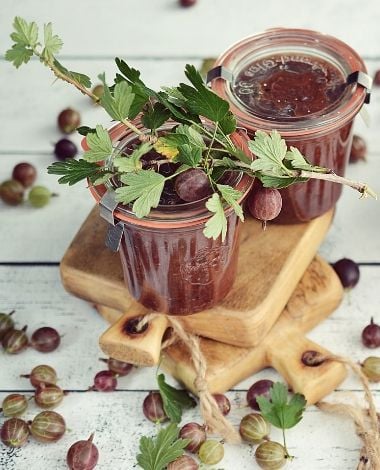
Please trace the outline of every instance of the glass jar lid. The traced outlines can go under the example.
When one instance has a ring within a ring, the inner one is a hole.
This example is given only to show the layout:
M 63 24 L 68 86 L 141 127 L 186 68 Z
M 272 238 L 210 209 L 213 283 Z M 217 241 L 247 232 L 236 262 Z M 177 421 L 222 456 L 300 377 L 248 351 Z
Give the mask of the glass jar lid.
M 358 113 L 366 98 L 367 90 L 357 79 L 361 77 L 357 72 L 366 73 L 365 65 L 356 52 L 343 42 L 333 37 L 312 31 L 300 29 L 277 28 L 244 39 L 229 48 L 217 61 L 215 70 L 220 72 L 211 83 L 212 89 L 230 103 L 231 110 L 237 117 L 240 125 L 250 130 L 267 130 L 276 129 L 285 136 L 320 133 L 344 124 Z

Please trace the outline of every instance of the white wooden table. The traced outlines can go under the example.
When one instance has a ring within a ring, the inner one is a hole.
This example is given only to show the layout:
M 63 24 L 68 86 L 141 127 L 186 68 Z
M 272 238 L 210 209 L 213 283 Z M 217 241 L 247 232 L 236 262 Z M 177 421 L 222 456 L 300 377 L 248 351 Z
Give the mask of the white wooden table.
M 65 417 L 69 431 L 56 445 L 44 445 L 31 441 L 25 448 L 13 450 L 0 446 L 0 470 L 64 469 L 66 452 L 71 443 L 94 432 L 100 455 L 98 468 L 120 470 L 135 468 L 139 437 L 156 433 L 154 426 L 143 417 L 141 407 L 147 392 L 156 387 L 154 370 L 137 370 L 119 381 L 119 390 L 109 395 L 86 391 L 96 372 L 103 368 L 97 358 L 102 356 L 96 339 L 107 326 L 88 303 L 67 295 L 60 283 L 58 264 L 65 250 L 93 204 L 83 184 L 70 189 L 58 185 L 55 178 L 46 174 L 45 168 L 52 160 L 52 145 L 60 136 L 55 124 L 58 113 L 69 105 L 81 111 L 84 124 L 107 123 L 106 114 L 64 83 L 54 83 L 48 71 L 34 60 L 18 72 L 1 55 L 0 61 L 0 181 L 9 178 L 14 165 L 21 161 L 31 161 L 39 170 L 38 182 L 61 194 L 48 207 L 38 210 L 26 206 L 13 208 L 0 203 L 0 312 L 15 309 L 18 326 L 28 324 L 31 331 L 44 324 L 56 327 L 63 336 L 60 348 L 47 356 L 29 349 L 18 356 L 0 355 L 0 400 L 15 390 L 32 394 L 30 383 L 18 377 L 40 363 L 48 363 L 58 370 L 60 386 L 71 391 L 58 410 Z M 118 55 L 141 70 L 148 83 L 154 86 L 174 84 L 181 80 L 185 62 L 199 65 L 203 57 L 216 56 L 233 42 L 247 35 L 278 25 L 306 27 L 335 35 L 349 43 L 365 58 L 371 73 L 380 67 L 380 32 L 378 22 L 380 8 L 377 1 L 323 0 L 318 2 L 267 0 L 264 4 L 245 0 L 199 0 L 194 8 L 180 9 L 174 0 L 109 0 L 103 3 L 87 0 L 1 0 L 0 41 L 2 55 L 10 44 L 9 34 L 13 17 L 19 15 L 39 23 L 53 21 L 54 29 L 65 41 L 62 57 L 64 63 L 95 78 L 98 72 L 106 71 L 110 79 L 114 71 L 113 58 Z M 361 346 L 360 333 L 372 315 L 380 322 L 379 301 L 380 266 L 380 205 L 374 201 L 359 201 L 356 193 L 345 189 L 334 223 L 320 251 L 330 262 L 346 256 L 361 263 L 361 281 L 332 316 L 310 334 L 311 338 L 338 353 L 360 361 L 373 353 Z M 296 458 L 289 467 L 293 469 L 326 470 L 356 469 L 360 445 L 351 422 L 342 418 L 324 414 L 310 406 L 300 424 L 288 434 L 289 448 Z M 348 176 L 369 182 L 380 194 L 380 149 L 380 90 L 374 90 L 370 111 L 373 126 L 367 130 L 359 118 L 355 129 L 366 138 L 369 146 L 369 162 L 349 167 Z M 226 445 L 226 456 L 217 468 L 242 470 L 256 468 L 253 449 L 247 445 L 235 446 Z M 245 412 L 245 390 L 258 378 L 278 378 L 275 372 L 266 370 L 240 384 L 228 394 L 233 404 L 232 421 L 236 423 Z M 329 398 L 340 401 L 350 392 L 360 400 L 361 396 L 359 381 L 351 377 Z M 198 410 L 184 414 L 184 421 L 199 420 Z M 29 420 L 39 411 L 32 403 L 26 416 Z M 373 386 L 377 403 L 380 407 L 380 387 Z M 273 432 L 273 438 L 280 438 L 279 433 Z

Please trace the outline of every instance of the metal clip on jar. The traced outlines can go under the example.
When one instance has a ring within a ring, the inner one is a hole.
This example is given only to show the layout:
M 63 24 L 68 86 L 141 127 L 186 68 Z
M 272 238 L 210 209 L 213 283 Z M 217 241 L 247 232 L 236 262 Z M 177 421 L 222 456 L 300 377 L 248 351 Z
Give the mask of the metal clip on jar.
M 203 233 L 205 224 L 212 214 L 205 207 L 206 198 L 196 202 L 173 205 L 160 205 L 146 217 L 140 219 L 135 216 L 130 207 L 115 203 L 112 188 L 101 185 L 89 188 L 100 207 L 101 216 L 111 224 L 107 240 L 120 254 L 125 281 L 131 295 L 147 308 L 167 314 L 182 315 L 193 313 L 210 308 L 220 303 L 230 290 L 236 275 L 239 245 L 240 220 L 232 208 L 226 208 L 227 226 L 226 240 L 206 238 Z M 117 124 L 109 131 L 112 141 L 119 151 L 127 151 L 137 136 L 122 124 Z M 241 173 L 234 181 L 236 189 L 242 192 L 241 204 L 251 188 L 253 179 Z M 250 154 L 246 142 L 246 136 L 237 133 L 231 136 L 235 144 Z M 142 128 L 141 122 L 135 121 L 137 127 Z
M 247 38 L 235 44 L 222 54 L 209 74 L 208 78 L 214 91 L 230 103 L 231 110 L 237 118 L 239 125 L 247 129 L 250 136 L 257 130 L 269 131 L 276 129 L 286 139 L 288 146 L 295 146 L 315 165 L 330 168 L 343 177 L 352 141 L 352 123 L 364 103 L 369 101 L 370 78 L 366 74 L 365 65 L 356 52 L 343 42 L 333 37 L 310 30 L 277 28 Z M 287 224 L 305 222 L 323 214 L 333 207 L 341 195 L 341 185 L 319 180 L 313 180 L 282 190 L 283 206 L 278 222 Z

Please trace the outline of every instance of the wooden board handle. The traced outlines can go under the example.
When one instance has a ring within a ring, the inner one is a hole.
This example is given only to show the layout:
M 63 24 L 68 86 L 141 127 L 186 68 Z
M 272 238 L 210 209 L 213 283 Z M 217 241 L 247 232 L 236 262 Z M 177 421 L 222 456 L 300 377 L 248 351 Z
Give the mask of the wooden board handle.
M 164 315 L 159 315 L 148 323 L 146 329 L 139 333 L 133 333 L 133 321 L 137 322 L 140 317 L 148 312 L 145 308 L 136 302 L 129 310 L 128 313 L 124 315 L 106 331 L 102 335 L 99 340 L 100 347 L 105 354 L 116 359 L 142 366 L 152 366 L 158 364 L 160 357 L 162 338 L 168 326 L 168 321 Z
M 312 367 L 304 365 L 302 361 L 303 354 L 307 351 L 315 351 L 325 356 L 333 355 L 326 349 L 299 334 L 299 331 L 289 332 L 289 330 L 282 336 L 280 335 L 276 336 L 276 341 L 271 343 L 268 342 L 266 351 L 269 364 L 277 370 L 284 378 L 294 392 L 302 393 L 306 398 L 308 404 L 313 404 L 317 402 L 329 393 L 343 381 L 347 374 L 347 370 L 343 364 L 333 361 L 324 361 L 320 365 Z

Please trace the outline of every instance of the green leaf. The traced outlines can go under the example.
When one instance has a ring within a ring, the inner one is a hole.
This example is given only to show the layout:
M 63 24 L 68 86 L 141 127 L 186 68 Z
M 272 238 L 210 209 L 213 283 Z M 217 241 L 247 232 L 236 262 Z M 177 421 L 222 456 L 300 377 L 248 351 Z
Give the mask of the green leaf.
M 180 92 L 178 88 L 174 87 L 168 87 L 162 86 L 161 88 L 165 93 L 169 102 L 179 107 L 181 107 L 186 103 L 186 99 L 182 93 Z
M 299 183 L 309 181 L 305 178 L 291 177 L 283 177 L 279 176 L 265 175 L 260 173 L 256 173 L 256 175 L 261 182 L 262 182 L 264 187 L 272 188 L 281 189 L 285 188 L 295 183 Z
M 220 122 L 225 117 L 229 110 L 229 104 L 210 90 L 205 85 L 201 76 L 194 66 L 187 64 L 186 66 L 185 73 L 190 82 L 192 83 L 193 87 L 182 83 L 178 88 L 181 94 L 185 97 L 186 101 L 184 105 L 185 108 L 192 113 L 203 116 L 215 122 Z
M 107 159 L 111 155 L 113 151 L 112 142 L 110 137 L 106 129 L 105 129 L 100 125 L 96 125 L 96 133 L 87 133 L 86 139 L 89 150 L 84 153 L 83 156 L 84 159 L 89 162 L 96 162 L 101 161 Z
M 143 470 L 164 470 L 168 465 L 171 462 L 183 455 L 185 447 L 189 444 L 190 440 L 179 438 L 179 429 L 176 424 L 172 423 L 160 430 L 156 438 L 149 438 L 145 436 L 141 437 L 139 445 L 139 449 L 140 453 L 137 456 L 137 462 Z
M 242 208 L 238 202 L 237 202 L 244 194 L 228 185 L 217 184 L 217 188 L 221 194 L 223 198 L 234 210 L 237 215 L 241 221 L 244 221 L 244 216 Z
M 146 128 L 150 129 L 154 132 L 161 126 L 170 118 L 171 114 L 170 112 L 162 103 L 156 102 L 153 106 L 149 106 L 142 116 L 142 122 Z
M 143 155 L 149 152 L 153 147 L 150 143 L 144 142 L 137 147 L 130 155 L 126 156 L 119 156 L 114 159 L 113 163 L 120 173 L 121 172 L 126 173 L 141 170 L 142 166 L 140 159 Z
M 158 139 L 154 145 L 154 149 L 159 153 L 165 156 L 169 159 L 175 158 L 179 153 L 179 147 L 183 145 L 189 144 L 189 140 L 187 136 L 183 134 L 175 134 L 171 133 L 164 136 L 158 138 Z
M 85 136 L 87 136 L 88 133 L 96 133 L 96 129 L 95 128 L 91 128 L 87 126 L 81 126 L 76 129 L 79 134 Z
M 7 60 L 13 63 L 13 64 L 16 68 L 20 67 L 23 63 L 28 63 L 33 54 L 33 53 L 32 49 L 30 49 L 21 44 L 14 44 L 11 49 L 7 50 L 5 56 L 6 60 Z
M 219 122 L 219 126 L 224 134 L 228 135 L 232 133 L 236 130 L 237 125 L 237 121 L 234 115 L 229 111 Z
M 194 147 L 188 144 L 178 146 L 179 154 L 173 159 L 177 162 L 180 162 L 189 166 L 190 167 L 197 167 L 202 158 L 202 149 L 199 147 Z
M 166 383 L 164 374 L 160 374 L 157 378 L 158 385 L 163 403 L 164 410 L 166 414 L 172 422 L 176 423 L 180 423 L 182 416 L 182 412 L 183 408 L 190 408 L 194 407 L 196 403 L 193 398 L 189 395 L 187 391 L 183 390 L 179 390 L 173 387 Z
M 277 427 L 284 430 L 294 427 L 301 419 L 306 406 L 306 401 L 304 396 L 298 393 L 293 395 L 289 401 L 289 397 L 286 385 L 282 383 L 278 382 L 271 387 L 269 399 L 263 396 L 257 397 L 257 402 L 264 418 L 272 424 Z
M 44 25 L 44 48 L 42 52 L 42 57 L 49 62 L 54 59 L 54 55 L 58 53 L 61 49 L 63 45 L 62 41 L 58 35 L 53 35 L 52 30 L 52 25 L 53 24 L 49 23 Z
M 162 92 L 158 92 L 156 96 L 159 101 L 170 110 L 173 118 L 178 122 L 184 123 L 201 122 L 197 114 L 190 113 L 183 110 L 182 107 L 172 102 L 173 101 L 172 97 L 168 96 L 166 92 L 160 91 Z
M 283 165 L 283 160 L 287 152 L 287 148 L 285 140 L 281 138 L 280 134 L 276 131 L 272 131 L 270 135 L 262 131 L 256 131 L 254 140 L 249 141 L 248 145 L 250 149 L 257 157 L 251 164 L 251 169 L 254 171 L 271 171 L 278 175 L 284 172 Z
M 175 132 L 178 134 L 182 134 L 186 136 L 191 144 L 195 146 L 198 146 L 203 149 L 207 147 L 206 146 L 202 136 L 194 127 L 185 124 L 181 124 L 176 127 L 176 128 Z
M 224 158 L 214 160 L 214 167 L 223 167 L 233 169 L 237 168 L 237 165 L 235 161 L 228 157 L 222 157 Z
M 62 175 L 62 177 L 57 181 L 61 184 L 66 184 L 73 185 L 80 181 L 88 178 L 93 181 L 100 177 L 104 174 L 104 170 L 98 164 L 94 163 L 88 162 L 82 159 L 77 160 L 73 159 L 67 159 L 62 162 L 56 162 L 50 165 L 47 169 L 49 174 Z
M 14 20 L 13 25 L 15 31 L 11 33 L 11 38 L 16 44 L 27 46 L 32 48 L 36 46 L 38 42 L 38 25 L 34 22 L 29 23 L 24 19 L 18 16 L 16 16 Z
M 227 231 L 227 221 L 222 203 L 220 197 L 218 193 L 214 193 L 208 200 L 206 203 L 206 207 L 209 211 L 215 213 L 207 222 L 203 231 L 204 235 L 208 238 L 216 239 L 221 235 L 224 242 Z
M 122 121 L 128 118 L 131 105 L 132 105 L 135 95 L 132 91 L 132 87 L 128 83 L 124 81 L 120 82 L 115 85 L 114 90 L 113 97 L 109 88 L 106 83 L 105 78 L 105 74 L 103 73 L 98 76 L 103 83 L 104 87 L 104 92 L 100 99 L 100 103 L 111 117 L 113 119 L 118 121 Z
M 87 88 L 91 88 L 91 80 L 87 75 L 72 71 L 70 71 L 66 68 L 56 59 L 54 59 L 53 63 L 56 68 L 62 73 L 66 75 L 81 85 Z
M 121 187 L 116 189 L 116 201 L 125 204 L 135 201 L 134 202 L 132 209 L 138 219 L 148 215 L 151 209 L 158 206 L 162 191 L 164 186 L 165 180 L 164 176 L 151 170 L 141 170 L 135 173 L 125 173 L 121 178 L 123 183 L 127 184 L 129 186 Z
M 124 61 L 116 57 L 115 61 L 117 66 L 122 74 L 122 75 L 117 74 L 116 79 L 116 83 L 122 80 L 126 80 L 128 84 L 132 86 L 132 91 L 135 95 L 135 98 L 131 106 L 129 114 L 129 118 L 133 119 L 139 114 L 150 97 L 155 97 L 156 95 L 154 91 L 147 87 L 144 83 L 140 78 L 140 73 L 137 69 L 132 68 Z
M 291 146 L 287 152 L 285 156 L 285 161 L 290 162 L 292 169 L 302 170 L 326 173 L 327 169 L 323 167 L 315 166 L 311 165 L 307 160 L 296 147 Z

